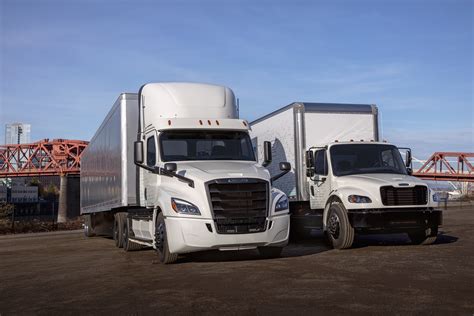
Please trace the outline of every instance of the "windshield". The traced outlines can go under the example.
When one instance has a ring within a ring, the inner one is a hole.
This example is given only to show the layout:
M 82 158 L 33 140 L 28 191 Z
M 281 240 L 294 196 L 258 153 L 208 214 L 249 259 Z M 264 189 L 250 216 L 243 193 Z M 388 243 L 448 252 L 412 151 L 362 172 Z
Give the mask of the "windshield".
M 162 161 L 166 162 L 173 161 L 210 160 L 232 160 L 255 161 L 253 149 L 248 133 L 244 132 L 236 131 L 182 131 L 175 130 L 162 132 L 160 136 L 160 145 Z
M 332 146 L 330 150 L 333 174 L 336 176 L 370 173 L 384 173 L 407 174 L 407 171 L 400 154 L 397 148 L 393 145 L 371 144 L 343 144 Z

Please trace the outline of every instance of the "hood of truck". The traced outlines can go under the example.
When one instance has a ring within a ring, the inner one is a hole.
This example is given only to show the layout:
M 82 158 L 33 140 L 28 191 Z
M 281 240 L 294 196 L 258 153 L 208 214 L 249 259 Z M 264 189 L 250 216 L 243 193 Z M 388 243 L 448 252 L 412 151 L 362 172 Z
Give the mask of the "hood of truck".
M 407 175 L 397 174 L 392 174 L 385 173 L 381 174 L 361 174 L 344 176 L 338 177 L 338 182 L 344 185 L 358 185 L 363 183 L 366 184 L 378 186 L 383 186 L 390 185 L 396 187 L 412 187 L 416 185 L 426 185 L 426 183 L 419 179 L 415 177 Z
M 252 161 L 247 162 L 245 161 L 219 161 L 214 160 L 212 161 L 204 161 L 178 162 L 177 165 L 178 173 L 187 177 L 204 182 L 224 178 L 256 178 L 266 180 L 270 179 L 269 171 Z
M 337 177 L 337 180 L 332 182 L 332 189 L 339 193 L 339 194 L 347 209 L 370 208 L 387 208 L 382 203 L 380 191 L 380 187 L 387 186 L 392 186 L 398 188 L 411 188 L 418 185 L 427 186 L 427 184 L 421 180 L 415 177 L 407 175 L 383 173 L 385 174 L 364 174 L 350 175 Z M 372 200 L 372 203 L 347 203 L 347 197 L 352 194 L 356 195 L 367 196 Z M 412 205 L 397 205 L 397 207 L 406 208 L 413 207 Z

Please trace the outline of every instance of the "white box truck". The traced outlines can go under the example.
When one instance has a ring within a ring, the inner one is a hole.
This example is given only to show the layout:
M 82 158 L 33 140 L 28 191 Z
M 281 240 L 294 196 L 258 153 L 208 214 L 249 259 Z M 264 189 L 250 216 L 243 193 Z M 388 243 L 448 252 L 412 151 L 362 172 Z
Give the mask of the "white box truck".
M 309 230 L 316 229 L 323 230 L 332 246 L 339 249 L 351 247 L 355 233 L 380 233 L 403 232 L 408 234 L 413 243 L 429 244 L 435 241 L 442 218 L 442 211 L 434 209 L 435 204 L 429 188 L 425 183 L 411 175 L 411 150 L 405 147 L 406 156 L 404 162 L 398 147 L 379 140 L 378 121 L 378 110 L 375 105 L 310 103 L 296 102 L 251 122 L 251 137 L 260 161 L 269 168 L 271 174 L 278 172 L 271 162 L 271 157 L 279 161 L 289 161 L 293 167 L 292 171 L 274 182 L 274 186 L 278 188 L 288 195 L 290 201 L 291 227 L 292 236 L 307 235 Z
M 117 247 L 122 247 L 127 251 L 147 246 L 155 248 L 162 263 L 173 263 L 180 254 L 211 249 L 227 250 L 258 249 L 263 257 L 277 257 L 288 241 L 289 229 L 289 213 L 288 200 L 285 194 L 271 186 L 271 178 L 268 170 L 257 163 L 249 135 L 249 126 L 247 122 L 238 118 L 238 111 L 232 90 L 222 86 L 192 83 L 150 83 L 141 87 L 138 94 L 130 93 L 121 94 L 90 142 L 81 159 L 81 213 L 85 218 L 85 236 L 106 235 L 112 236 Z M 292 168 L 284 162 L 281 166 L 282 175 Z

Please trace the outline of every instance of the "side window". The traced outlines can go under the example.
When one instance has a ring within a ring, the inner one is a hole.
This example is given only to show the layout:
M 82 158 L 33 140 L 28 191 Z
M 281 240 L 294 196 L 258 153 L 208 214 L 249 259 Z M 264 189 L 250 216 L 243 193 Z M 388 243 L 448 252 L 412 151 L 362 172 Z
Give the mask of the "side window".
M 327 175 L 328 168 L 326 156 L 326 151 L 324 150 L 319 150 L 315 152 L 315 174 L 320 175 Z
M 147 139 L 147 149 L 146 162 L 149 167 L 151 167 L 155 166 L 156 162 L 156 151 L 155 138 L 156 137 L 152 136 Z

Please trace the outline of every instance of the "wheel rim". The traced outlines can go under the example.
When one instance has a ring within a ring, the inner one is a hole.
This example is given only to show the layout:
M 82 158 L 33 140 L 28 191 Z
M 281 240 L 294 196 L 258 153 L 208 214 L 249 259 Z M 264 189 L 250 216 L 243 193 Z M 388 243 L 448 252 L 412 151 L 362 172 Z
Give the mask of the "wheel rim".
M 160 222 L 157 228 L 156 235 L 156 245 L 157 249 L 161 252 L 163 252 L 165 237 L 165 232 L 164 223 Z
M 328 224 L 327 227 L 330 234 L 334 239 L 338 239 L 340 234 L 340 222 L 339 218 L 336 213 L 331 213 L 331 214 L 328 220 Z

